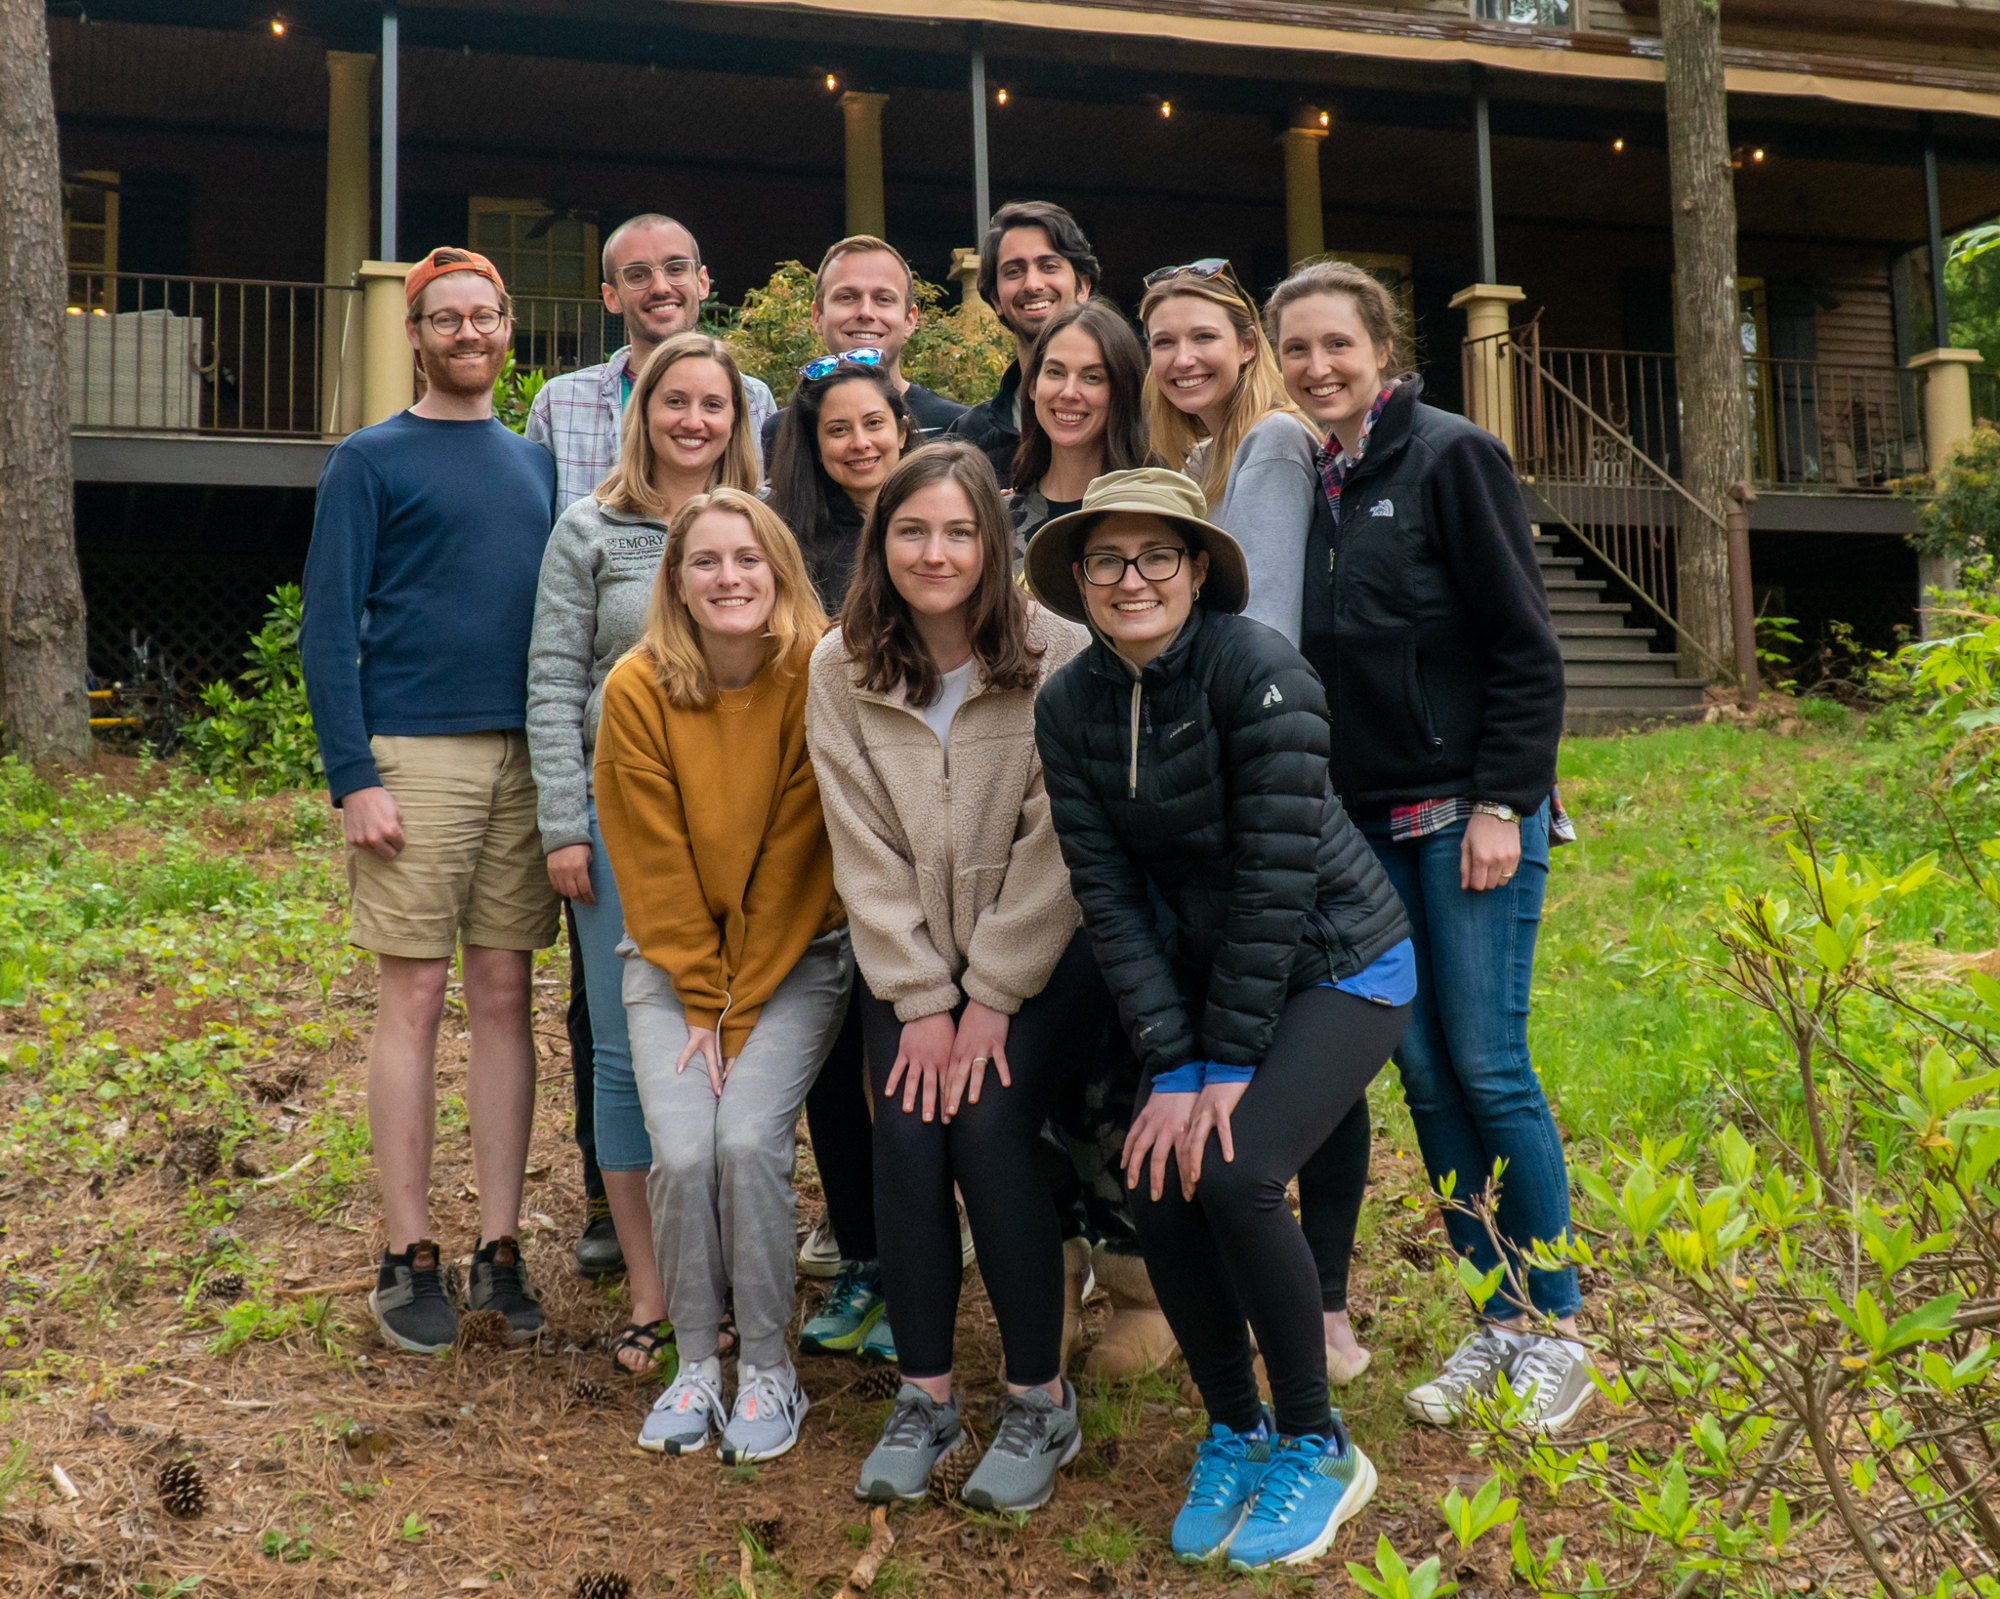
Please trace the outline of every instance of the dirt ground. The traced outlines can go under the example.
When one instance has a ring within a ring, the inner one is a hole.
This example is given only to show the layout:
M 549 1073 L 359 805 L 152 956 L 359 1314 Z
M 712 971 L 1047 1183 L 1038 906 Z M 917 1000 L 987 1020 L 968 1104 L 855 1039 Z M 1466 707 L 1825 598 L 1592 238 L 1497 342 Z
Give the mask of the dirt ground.
M 636 1450 L 637 1427 L 656 1389 L 619 1378 L 602 1342 L 625 1318 L 619 1286 L 587 1283 L 566 1268 L 582 1216 L 559 956 L 536 969 L 540 1084 L 524 1226 L 528 1262 L 551 1317 L 547 1336 L 526 1351 L 469 1348 L 435 1359 L 394 1352 L 376 1334 L 364 1302 L 382 1242 L 365 1155 L 362 1049 L 371 1019 L 373 977 L 363 965 L 323 992 L 301 983 L 287 1004 L 300 1037 L 331 1040 L 243 1073 L 248 1133 L 224 1146 L 222 1169 L 190 1191 L 164 1136 L 134 1147 L 112 1174 L 61 1186 L 0 1169 L 0 1303 L 14 1328 L 0 1363 L 0 1591 L 11 1597 L 133 1595 L 242 1599 L 281 1595 L 571 1595 L 591 1573 L 622 1573 L 635 1593 L 770 1598 L 841 1593 L 876 1533 L 851 1484 L 887 1410 L 860 1364 L 841 1358 L 800 1361 L 812 1408 L 798 1449 L 758 1468 L 723 1469 L 713 1453 L 674 1461 Z M 892 1513 L 871 1591 L 882 1596 L 1355 1592 L 1343 1561 L 1371 1563 L 1381 1534 L 1413 1565 L 1436 1553 L 1468 1599 L 1509 1593 L 1508 1556 L 1498 1535 L 1461 1563 L 1435 1506 L 1453 1484 L 1470 1494 L 1487 1475 L 1458 1439 L 1405 1424 L 1396 1398 L 1461 1331 L 1409 1157 L 1381 1136 L 1353 1304 L 1376 1364 L 1338 1398 L 1383 1476 L 1376 1500 L 1318 1565 L 1254 1580 L 1174 1563 L 1165 1538 L 1204 1419 L 1181 1399 L 1179 1370 L 1136 1387 L 1084 1389 L 1088 1444 L 1047 1507 L 1020 1521 L 935 1503 Z M 450 1100 L 463 1085 L 467 1039 L 454 1009 L 442 1045 L 433 1228 L 449 1253 L 469 1255 L 476 1225 L 470 1143 Z M 996 1390 L 997 1331 L 975 1270 L 964 1281 L 958 1367 L 981 1438 Z M 204 1021 L 198 1011 L 150 1003 L 144 987 L 96 990 L 90 1024 L 188 1038 Z M 1531 1505 L 1524 1513 L 1536 1549 L 1557 1532 L 1616 1571 L 1622 1563 L 1591 1508 Z M 277 1269 L 239 1304 L 200 1292 L 224 1243 Z M 161 1504 L 156 1474 L 171 1460 L 192 1460 L 207 1487 L 201 1514 L 176 1519 Z M 800 1144 L 800 1232 L 821 1210 L 808 1147 Z M 210 1193 L 218 1220 L 191 1241 L 186 1217 Z M 299 1194 L 336 1167 L 352 1177 L 310 1205 Z M 1108 1314 L 1101 1299 L 1088 1307 L 1084 1348 Z M 248 1341 L 218 1354 L 232 1316 Z M 805 1282 L 799 1314 L 809 1316 L 823 1285 Z M 33 1029 L 16 1011 L 0 1030 Z

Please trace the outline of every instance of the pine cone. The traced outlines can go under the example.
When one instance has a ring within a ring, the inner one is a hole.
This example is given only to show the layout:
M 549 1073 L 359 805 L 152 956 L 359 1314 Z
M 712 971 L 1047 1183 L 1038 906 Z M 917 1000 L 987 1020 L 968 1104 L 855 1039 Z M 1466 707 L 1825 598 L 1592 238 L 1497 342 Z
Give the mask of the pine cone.
M 613 1388 L 601 1380 L 588 1377 L 579 1377 L 572 1386 L 572 1397 L 577 1403 L 591 1405 L 610 1403 L 616 1397 Z
M 630 1579 L 621 1573 L 607 1571 L 586 1572 L 577 1578 L 572 1589 L 572 1599 L 631 1599 L 633 1588 Z
M 900 1369 L 894 1365 L 885 1364 L 868 1367 L 855 1384 L 855 1391 L 860 1398 L 871 1401 L 893 1399 L 901 1387 Z
M 234 1302 L 242 1297 L 245 1285 L 241 1273 L 231 1271 L 213 1274 L 204 1281 L 199 1298 L 227 1303 Z
M 189 1519 L 200 1516 L 207 1506 L 208 1490 L 202 1472 L 193 1461 L 183 1459 L 170 1461 L 161 1467 L 156 1475 L 155 1486 L 164 1508 L 176 1518 Z
M 213 1175 L 219 1169 L 222 1134 L 219 1128 L 209 1127 L 181 1133 L 168 1147 L 162 1158 L 163 1165 L 174 1168 L 184 1180 L 201 1180 Z
M 941 1503 L 949 1504 L 956 1500 L 981 1458 L 979 1443 L 970 1426 L 965 1426 L 958 1444 L 935 1463 L 929 1478 L 929 1491 Z
M 1397 1251 L 1401 1258 L 1412 1266 L 1422 1270 L 1429 1270 L 1435 1264 L 1436 1254 L 1434 1246 L 1420 1240 L 1406 1238 L 1398 1241 Z
M 467 1312 L 459 1318 L 458 1341 L 461 1348 L 476 1347 L 503 1347 L 508 1344 L 512 1333 L 511 1325 L 504 1314 L 495 1310 L 488 1309 Z

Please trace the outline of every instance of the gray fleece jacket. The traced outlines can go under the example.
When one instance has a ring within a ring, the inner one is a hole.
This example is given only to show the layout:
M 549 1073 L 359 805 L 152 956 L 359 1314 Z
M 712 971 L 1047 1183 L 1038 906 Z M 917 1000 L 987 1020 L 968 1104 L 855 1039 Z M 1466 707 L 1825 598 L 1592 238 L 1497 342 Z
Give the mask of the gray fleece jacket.
M 556 523 L 543 557 L 530 647 L 526 726 L 532 773 L 538 788 L 538 821 L 544 852 L 590 841 L 588 814 L 592 762 L 605 677 L 639 638 L 666 539 L 664 523 L 607 509 L 592 496 L 572 502 Z
M 1211 513 L 1214 521 L 1237 540 L 1244 550 L 1249 576 L 1249 600 L 1244 614 L 1280 632 L 1296 648 L 1301 630 L 1306 540 L 1311 526 L 1315 494 L 1321 492 L 1315 454 L 1319 444 L 1304 422 L 1285 412 L 1273 412 L 1251 429 L 1237 449 L 1221 505 Z

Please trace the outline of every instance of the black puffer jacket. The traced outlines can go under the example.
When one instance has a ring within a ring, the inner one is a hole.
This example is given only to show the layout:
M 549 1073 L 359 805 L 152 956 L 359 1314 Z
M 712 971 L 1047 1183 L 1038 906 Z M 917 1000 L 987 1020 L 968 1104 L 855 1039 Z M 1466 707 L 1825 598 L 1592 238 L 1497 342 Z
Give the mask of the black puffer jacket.
M 1008 364 L 994 397 L 969 409 L 951 424 L 947 436 L 970 443 L 986 455 L 1003 490 L 1011 487 L 1014 458 L 1020 443 L 1019 431 L 1014 419 L 1016 399 L 1022 376 L 1019 361 Z
M 1322 686 L 1304 660 L 1278 633 L 1246 618 L 1195 609 L 1179 637 L 1138 676 L 1100 640 L 1054 675 L 1036 701 L 1036 730 L 1056 831 L 1104 973 L 1135 1051 L 1150 1076 L 1196 1060 L 1255 1067 L 1265 1059 L 1280 1010 L 1291 993 L 1358 972 L 1411 933 L 1407 917 L 1379 863 L 1341 806 L 1328 779 L 1328 726 Z M 1163 935 L 1162 900 L 1173 924 Z

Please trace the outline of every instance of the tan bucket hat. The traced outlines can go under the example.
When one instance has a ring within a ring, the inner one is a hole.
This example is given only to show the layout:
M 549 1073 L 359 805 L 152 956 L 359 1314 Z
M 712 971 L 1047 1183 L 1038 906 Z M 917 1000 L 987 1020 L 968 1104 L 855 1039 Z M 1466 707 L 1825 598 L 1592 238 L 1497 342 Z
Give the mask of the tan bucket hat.
M 1089 617 L 1073 570 L 1090 527 L 1108 512 L 1128 512 L 1158 517 L 1184 536 L 1191 550 L 1207 554 L 1209 563 L 1198 604 L 1227 613 L 1241 613 L 1248 601 L 1248 570 L 1241 547 L 1228 532 L 1205 519 L 1206 502 L 1199 485 L 1185 474 L 1162 468 L 1152 467 L 1107 473 L 1088 484 L 1080 509 L 1045 522 L 1032 536 L 1024 560 L 1024 575 L 1032 594 L 1052 611 L 1086 625 Z

